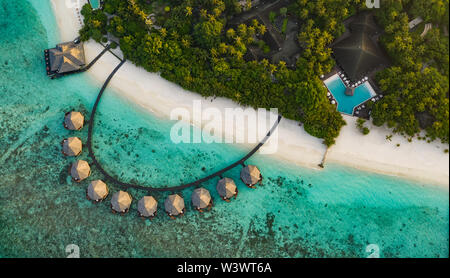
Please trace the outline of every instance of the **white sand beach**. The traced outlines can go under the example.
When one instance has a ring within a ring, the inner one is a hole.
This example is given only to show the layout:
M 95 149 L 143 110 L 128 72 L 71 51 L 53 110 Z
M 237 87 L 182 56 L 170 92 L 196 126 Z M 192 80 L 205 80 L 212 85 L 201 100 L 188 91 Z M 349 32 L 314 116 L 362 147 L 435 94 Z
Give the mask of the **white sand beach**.
M 357 168 L 363 170 L 398 176 L 430 183 L 436 184 L 448 189 L 449 181 L 449 155 L 443 152 L 449 146 L 436 142 L 428 143 L 416 140 L 411 143 L 401 136 L 394 135 L 391 141 L 386 140 L 386 135 L 392 134 L 386 127 L 374 127 L 367 123 L 371 130 L 369 135 L 364 136 L 355 126 L 356 118 L 344 115 L 347 125 L 342 130 L 335 145 L 328 150 L 326 163 L 337 163 Z M 116 74 L 110 83 L 110 87 L 124 97 L 138 104 L 158 117 L 169 118 L 172 110 L 181 107 L 193 111 L 193 100 L 202 100 L 202 109 L 216 108 L 222 111 L 226 108 L 240 107 L 231 101 L 223 98 L 206 99 L 198 94 L 184 90 L 179 86 L 167 81 L 155 73 L 149 73 L 127 61 Z M 278 149 L 271 157 L 303 166 L 320 169 L 317 165 L 321 162 L 326 150 L 321 140 L 310 135 L 296 122 L 283 118 L 278 129 Z M 77 37 L 80 24 L 71 0 L 51 0 L 53 8 L 60 31 L 60 41 L 70 41 Z M 103 83 L 107 76 L 120 61 L 108 51 L 88 72 L 99 84 Z M 86 60 L 90 61 L 102 50 L 102 46 L 92 41 L 85 43 Z

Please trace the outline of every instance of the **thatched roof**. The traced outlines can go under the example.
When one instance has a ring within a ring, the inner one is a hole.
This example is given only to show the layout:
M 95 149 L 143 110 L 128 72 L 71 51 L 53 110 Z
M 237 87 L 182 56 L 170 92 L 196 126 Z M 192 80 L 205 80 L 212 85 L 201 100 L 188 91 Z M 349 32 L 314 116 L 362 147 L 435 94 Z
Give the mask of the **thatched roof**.
M 147 217 L 154 216 L 157 210 L 157 202 L 154 197 L 150 196 L 145 196 L 139 200 L 138 205 L 138 210 L 141 216 Z
M 66 128 L 70 130 L 79 130 L 83 127 L 84 123 L 84 117 L 80 112 L 74 111 L 70 111 L 72 112 L 67 113 L 65 117 L 64 123 Z
M 256 166 L 252 165 L 247 165 L 241 170 L 241 174 L 240 175 L 243 182 L 247 185 L 253 185 L 259 182 L 261 178 L 261 174 L 259 170 Z
M 233 179 L 229 178 L 223 178 L 218 181 L 216 188 L 220 196 L 224 198 L 229 198 L 233 197 L 236 193 L 237 192 L 237 188 Z
M 201 209 L 208 207 L 211 201 L 211 196 L 208 190 L 204 188 L 198 188 L 193 191 L 191 198 L 193 204 L 196 208 Z
M 112 209 L 117 212 L 125 212 L 130 206 L 132 201 L 132 197 L 131 196 L 128 192 L 120 191 L 118 192 L 116 192 L 112 197 L 111 201 Z
M 177 194 L 172 194 L 174 195 L 169 195 L 164 204 L 166 212 L 170 214 L 175 216 L 181 214 L 182 214 L 183 210 L 185 207 L 184 199 L 179 195 Z
M 100 180 L 97 180 L 93 181 L 89 184 L 87 194 L 89 198 L 90 199 L 96 201 L 100 200 L 105 199 L 108 194 L 108 188 L 106 184 L 102 181 Z
M 70 172 L 73 179 L 74 179 L 77 181 L 81 181 L 89 177 L 90 173 L 90 168 L 89 163 L 83 160 L 78 160 L 72 164 Z
M 81 69 L 85 64 L 85 58 L 83 44 L 81 43 L 76 44 L 73 42 L 67 42 L 59 44 L 54 48 L 49 50 L 49 54 L 50 70 L 54 72 L 63 73 L 75 71 Z
M 69 138 L 64 140 L 63 143 L 63 153 L 68 156 L 77 156 L 81 153 L 82 149 L 82 141 L 77 137 L 71 137 Z
M 363 12 L 357 16 L 354 21 L 350 23 L 350 28 L 352 32 L 364 32 L 370 35 L 374 35 L 377 31 L 378 27 L 377 28 L 375 21 L 374 23 L 373 16 L 369 13 L 367 12 Z
M 351 33 L 349 37 L 342 40 L 335 44 L 333 47 L 334 56 L 339 64 L 344 70 L 348 77 L 354 82 L 366 75 L 379 66 L 387 63 L 387 59 L 377 44 L 372 37 L 378 28 L 370 17 L 369 15 L 362 15 L 355 20 L 351 25 Z

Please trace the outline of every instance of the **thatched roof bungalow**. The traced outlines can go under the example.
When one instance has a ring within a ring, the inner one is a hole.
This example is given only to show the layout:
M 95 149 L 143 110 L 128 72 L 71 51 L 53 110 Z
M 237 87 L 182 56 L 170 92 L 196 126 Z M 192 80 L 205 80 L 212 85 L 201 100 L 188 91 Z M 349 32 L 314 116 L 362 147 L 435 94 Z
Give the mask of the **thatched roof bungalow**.
M 102 181 L 100 180 L 95 180 L 90 183 L 87 190 L 87 198 L 91 200 L 97 202 L 104 200 L 107 196 L 109 192 L 107 185 Z
M 138 205 L 138 212 L 141 217 L 150 217 L 150 218 L 155 216 L 157 211 L 157 202 L 153 196 L 144 196 L 139 200 Z
M 132 199 L 131 195 L 127 192 L 123 191 L 118 191 L 112 196 L 111 203 L 111 210 L 112 208 L 113 212 L 126 213 L 129 209 L 131 205 Z
M 85 56 L 84 52 L 83 43 L 66 42 L 58 44 L 55 48 L 49 49 L 48 53 L 49 65 L 49 71 L 53 73 L 59 73 L 59 74 L 71 72 L 79 70 L 85 65 Z
M 65 128 L 71 130 L 80 130 L 84 125 L 84 117 L 80 112 L 74 111 L 72 111 L 65 114 L 64 125 Z
M 175 216 L 184 214 L 185 206 L 184 200 L 181 196 L 177 194 L 173 194 L 168 196 L 164 203 L 165 209 L 169 216 Z
M 198 188 L 193 191 L 193 192 L 191 196 L 192 203 L 194 207 L 198 210 L 201 210 L 211 206 L 212 204 L 212 199 L 210 193 L 207 189 L 203 188 Z
M 79 160 L 75 162 L 74 162 L 71 167 L 70 169 L 70 173 L 74 181 L 79 182 L 89 177 L 91 173 L 89 163 L 83 160 Z
M 216 188 L 219 194 L 222 198 L 222 199 L 227 200 L 237 195 L 237 188 L 233 179 L 229 178 L 223 178 L 218 181 Z
M 246 165 L 241 171 L 241 172 L 240 176 L 242 181 L 248 186 L 252 186 L 261 181 L 262 177 L 260 172 L 258 168 L 256 166 L 252 165 Z
M 64 155 L 69 156 L 78 156 L 82 151 L 82 141 L 77 137 L 71 137 L 67 139 L 65 139 L 63 140 L 62 145 L 62 151 Z

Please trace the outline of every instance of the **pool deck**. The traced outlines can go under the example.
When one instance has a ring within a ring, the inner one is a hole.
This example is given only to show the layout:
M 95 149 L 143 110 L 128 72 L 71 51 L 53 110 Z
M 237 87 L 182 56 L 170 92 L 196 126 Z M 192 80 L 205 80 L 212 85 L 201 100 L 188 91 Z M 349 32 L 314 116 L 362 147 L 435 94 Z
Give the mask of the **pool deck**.
M 369 76 L 369 80 L 363 82 L 359 85 L 355 87 L 355 89 L 365 84 L 371 96 L 370 98 L 364 101 L 359 104 L 354 106 L 352 114 L 350 114 L 340 111 L 339 112 L 346 115 L 354 116 L 369 119 L 371 110 L 365 104 L 369 101 L 375 100 L 375 101 L 379 100 L 378 94 L 376 92 L 373 86 L 373 82 Z M 335 67 L 331 72 L 321 78 L 323 83 L 327 90 L 331 94 L 330 103 L 333 99 L 336 103 L 336 110 L 338 106 L 338 101 L 333 94 L 329 89 L 327 85 L 330 82 L 335 80 L 339 78 L 346 88 L 348 87 L 344 81 L 343 81 L 339 75 L 339 72 L 346 73 L 338 67 Z

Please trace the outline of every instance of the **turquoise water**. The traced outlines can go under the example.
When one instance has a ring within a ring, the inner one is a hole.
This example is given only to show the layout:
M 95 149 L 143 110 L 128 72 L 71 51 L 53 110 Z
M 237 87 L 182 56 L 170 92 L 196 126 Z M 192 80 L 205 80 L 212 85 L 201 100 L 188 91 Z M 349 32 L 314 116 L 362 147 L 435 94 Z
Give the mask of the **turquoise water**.
M 81 110 L 87 118 L 101 84 L 82 73 L 53 81 L 46 77 L 42 50 L 58 43 L 58 35 L 49 3 L 38 0 L 16 2 L 0 0 L 0 175 L 0 257 L 66 257 L 65 247 L 70 244 L 78 244 L 81 257 L 365 257 L 367 244 L 378 244 L 381 257 L 449 257 L 449 191 L 439 187 L 355 170 L 337 165 L 329 165 L 322 171 L 301 168 L 260 155 L 253 157 L 250 162 L 260 166 L 265 184 L 254 191 L 238 183 L 239 197 L 229 203 L 222 202 L 214 188 L 216 180 L 205 184 L 216 202 L 212 211 L 200 214 L 193 210 L 189 200 L 192 188 L 181 192 L 187 201 L 187 211 L 184 217 L 171 221 L 162 211 L 162 204 L 168 193 L 158 193 L 154 195 L 159 202 L 159 214 L 152 222 L 140 220 L 136 214 L 137 201 L 133 202 L 130 213 L 122 217 L 110 213 L 109 201 L 95 205 L 86 200 L 85 193 L 88 182 L 72 183 L 67 172 L 68 166 L 74 159 L 61 156 L 59 142 L 66 137 L 76 134 L 86 143 L 87 127 L 80 132 L 69 132 L 62 127 L 63 112 L 73 109 Z M 133 180 L 147 184 L 170 185 L 193 180 L 209 173 L 240 157 L 245 151 L 230 145 L 174 145 L 167 138 L 172 123 L 145 113 L 121 98 L 113 90 L 107 90 L 99 107 L 94 142 L 99 159 L 110 172 L 124 180 Z M 135 200 L 143 196 L 142 192 L 129 190 Z M 226 175 L 238 180 L 239 168 Z M 91 179 L 103 178 L 94 167 Z M 120 188 L 114 184 L 108 184 L 113 193 Z M 85 150 L 80 158 L 89 160 Z
M 355 88 L 353 96 L 348 96 L 345 94 L 346 86 L 338 76 L 337 78 L 333 79 L 326 83 L 326 85 L 330 91 L 333 95 L 337 102 L 338 106 L 337 108 L 340 112 L 348 114 L 353 115 L 353 111 L 355 107 L 369 99 L 372 96 L 368 87 L 368 83 L 364 83 L 361 85 Z
M 92 8 L 96 9 L 100 7 L 100 0 L 89 0 L 90 4 L 91 4 Z

